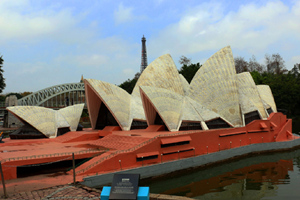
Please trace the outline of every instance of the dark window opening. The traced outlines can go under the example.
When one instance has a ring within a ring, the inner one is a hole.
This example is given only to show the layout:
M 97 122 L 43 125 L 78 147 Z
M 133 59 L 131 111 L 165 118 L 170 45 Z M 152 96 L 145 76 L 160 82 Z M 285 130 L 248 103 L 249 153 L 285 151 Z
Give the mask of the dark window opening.
M 194 150 L 194 148 L 190 149 L 180 150 L 180 152 L 185 152 Z
M 28 123 L 24 121 L 24 125 L 22 127 L 11 133 L 9 135 L 11 139 L 33 139 L 48 138 L 45 135 L 36 129 Z
M 188 144 L 191 142 L 189 141 L 179 141 L 181 142 L 171 143 L 165 144 L 161 144 L 161 148 L 171 147 L 172 146 L 176 146 Z
M 246 114 L 244 114 L 245 122 L 246 125 L 255 120 L 259 120 L 261 119 L 258 112 L 256 111 L 251 112 Z
M 165 128 L 165 130 L 169 130 L 168 129 L 165 124 L 164 121 L 163 121 L 158 113 L 156 113 L 156 115 L 154 123 L 156 125 L 163 125 Z
M 178 151 L 166 152 L 162 154 L 164 155 L 168 155 L 172 154 L 185 152 L 192 151 L 194 150 L 194 148 L 190 148 L 190 149 L 179 150 L 179 152 Z
M 104 103 L 101 103 L 101 104 L 98 115 L 97 122 L 95 128 L 96 129 L 102 130 L 104 127 L 109 126 L 119 126 L 119 125 L 109 110 Z
M 151 155 L 153 156 L 139 157 L 135 160 L 138 161 L 140 161 L 153 159 L 157 159 L 158 157 L 158 155 Z
M 227 122 L 220 118 L 219 118 L 206 122 L 207 127 L 210 129 L 214 129 L 227 128 L 231 128 L 231 127 Z
M 57 132 L 57 136 L 63 135 L 64 134 L 70 131 L 69 127 L 66 127 L 62 128 L 58 128 Z
M 267 111 L 270 116 L 271 112 L 272 114 L 273 112 L 272 108 L 268 108 Z
M 182 122 L 182 123 L 179 129 L 180 131 L 183 130 L 202 130 L 202 128 L 200 122 Z
M 178 151 L 173 151 L 175 152 L 171 152 L 163 153 L 163 155 L 165 155 L 176 154 L 174 153 L 178 154 Z
M 146 129 L 148 127 L 147 122 L 143 121 L 135 120 L 133 120 L 131 126 L 131 130 L 136 129 Z
M 19 166 L 17 168 L 17 178 L 21 178 L 25 177 L 38 175 L 43 174 L 48 174 L 62 172 L 60 173 L 65 173 L 71 169 L 72 167 L 72 160 L 66 160 L 64 161 L 48 163 L 44 163 L 36 165 L 30 166 L 31 165 Z M 77 166 L 78 164 L 84 162 L 82 161 L 87 161 L 87 159 L 78 159 L 74 161 Z

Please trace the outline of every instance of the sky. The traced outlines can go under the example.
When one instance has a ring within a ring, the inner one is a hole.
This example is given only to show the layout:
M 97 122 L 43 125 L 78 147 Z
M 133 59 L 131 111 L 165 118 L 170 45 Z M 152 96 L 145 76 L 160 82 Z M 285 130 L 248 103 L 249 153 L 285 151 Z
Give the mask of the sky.
M 3 93 L 18 92 L 33 92 L 59 84 L 80 82 L 81 77 L 100 80 L 118 85 L 125 81 L 134 77 L 135 73 L 140 72 L 141 54 L 141 38 L 145 35 L 149 64 L 158 57 L 167 53 L 171 55 L 178 69 L 180 69 L 179 59 L 183 55 L 191 59 L 192 63 L 200 62 L 202 64 L 217 51 L 226 46 L 231 45 L 234 57 L 243 56 L 247 61 L 254 55 L 259 63 L 264 64 L 264 56 L 279 53 L 285 61 L 286 68 L 290 70 L 296 63 L 300 63 L 300 0 L 273 1 L 241 0 L 232 1 L 224 0 L 209 1 L 189 0 L 184 1 L 174 0 L 152 0 L 140 1 L 132 0 L 128 1 L 110 0 L 13 0 L 0 0 L 0 54 L 4 60 L 3 68 L 6 87 Z

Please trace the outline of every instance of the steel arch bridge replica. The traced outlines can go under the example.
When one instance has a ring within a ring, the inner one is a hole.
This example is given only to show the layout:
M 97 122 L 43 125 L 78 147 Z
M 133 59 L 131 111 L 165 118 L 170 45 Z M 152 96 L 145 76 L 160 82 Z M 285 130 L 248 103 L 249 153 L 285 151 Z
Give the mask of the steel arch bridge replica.
M 131 94 L 113 84 L 93 79 L 84 79 L 86 101 L 92 128 L 81 131 L 74 131 L 76 119 L 68 119 L 71 114 L 77 112 L 75 108 L 63 113 L 52 113 L 52 117 L 45 119 L 48 114 L 43 110 L 22 106 L 13 108 L 9 107 L 9 111 L 48 138 L 32 140 L 4 139 L 4 143 L 0 144 L 1 157 L 5 179 L 17 179 L 17 166 L 51 162 L 58 161 L 62 159 L 70 159 L 70 152 L 75 152 L 75 159 L 92 158 L 86 162 L 76 167 L 76 177 L 88 186 L 107 184 L 107 178 L 117 171 L 127 171 L 133 173 L 139 173 L 144 178 L 163 174 L 178 170 L 217 162 L 257 152 L 274 151 L 293 148 L 300 145 L 300 138 L 292 133 L 292 121 L 278 111 L 270 88 L 266 85 L 256 85 L 248 72 L 236 74 L 231 48 L 229 46 L 222 49 L 209 58 L 196 73 L 190 84 L 179 73 L 170 55 L 163 55 L 152 62 L 142 73 Z M 62 135 L 57 134 L 59 127 L 68 127 L 70 131 Z M 51 125 L 52 133 L 47 129 Z
M 46 107 L 61 107 L 65 105 L 65 99 L 68 98 L 70 102 L 73 98 L 73 104 L 84 103 L 84 83 L 67 83 L 63 84 L 57 85 L 43 89 L 31 94 L 24 97 L 18 100 L 18 105 L 23 106 L 40 106 L 44 105 Z

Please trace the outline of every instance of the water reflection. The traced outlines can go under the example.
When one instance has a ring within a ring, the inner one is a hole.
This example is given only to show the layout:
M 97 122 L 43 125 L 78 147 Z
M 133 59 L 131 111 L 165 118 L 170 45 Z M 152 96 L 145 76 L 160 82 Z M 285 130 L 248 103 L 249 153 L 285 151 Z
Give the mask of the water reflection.
M 276 153 L 269 155 L 256 156 L 225 164 L 203 170 L 203 169 L 196 171 L 188 171 L 183 174 L 170 177 L 164 177 L 158 180 L 144 183 L 150 186 L 150 192 L 183 196 L 202 199 L 273 199 L 285 197 L 291 197 L 300 199 L 300 192 L 298 192 L 298 186 L 300 182 L 299 170 L 300 166 L 300 150 L 283 153 Z M 288 189 L 280 189 L 281 185 L 288 185 Z

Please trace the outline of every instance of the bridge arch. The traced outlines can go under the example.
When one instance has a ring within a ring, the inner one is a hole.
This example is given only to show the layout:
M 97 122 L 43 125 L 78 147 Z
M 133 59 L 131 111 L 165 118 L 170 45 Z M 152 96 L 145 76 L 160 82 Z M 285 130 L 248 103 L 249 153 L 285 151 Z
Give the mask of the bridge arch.
M 18 104 L 19 106 L 23 106 L 30 105 L 35 106 L 54 107 L 52 108 L 59 107 L 63 107 L 69 105 L 81 103 L 85 103 L 85 98 L 84 83 L 67 83 L 63 84 L 57 85 L 40 90 L 24 97 L 18 100 Z

